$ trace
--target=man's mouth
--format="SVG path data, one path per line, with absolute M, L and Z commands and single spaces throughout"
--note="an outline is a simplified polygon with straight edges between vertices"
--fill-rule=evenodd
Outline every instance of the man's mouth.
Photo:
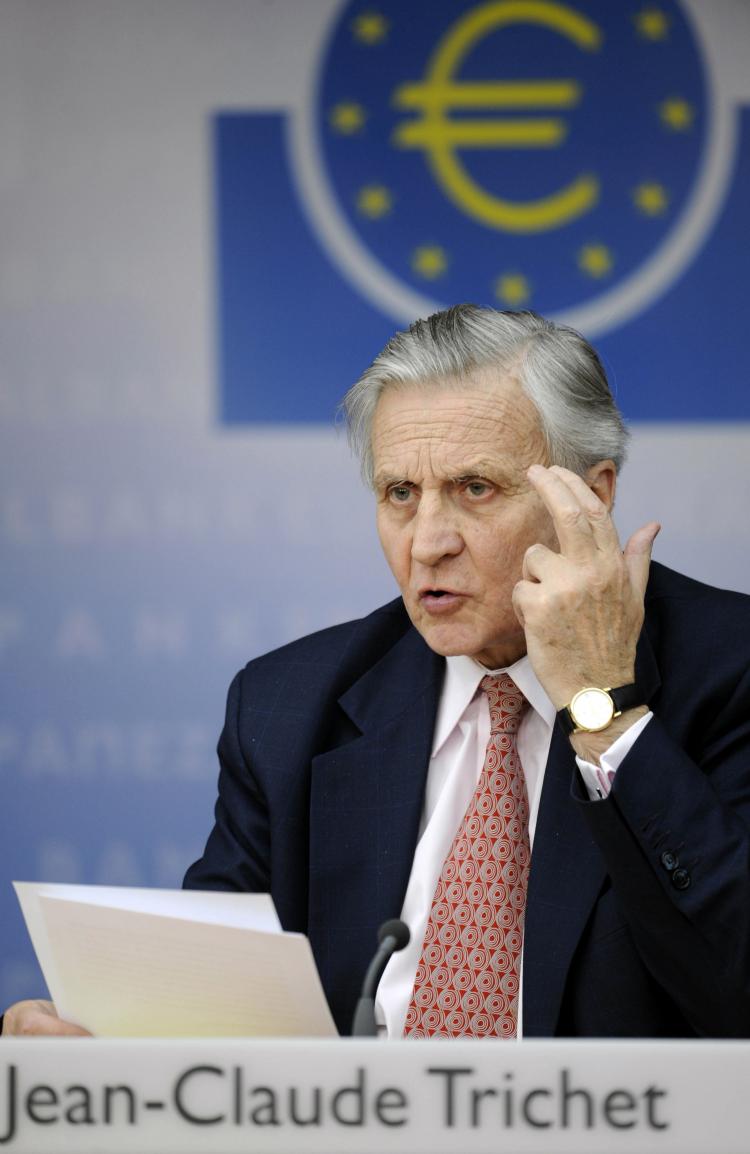
M 420 590 L 419 601 L 429 613 L 437 614 L 450 612 L 463 602 L 464 595 L 455 590 L 442 588 Z

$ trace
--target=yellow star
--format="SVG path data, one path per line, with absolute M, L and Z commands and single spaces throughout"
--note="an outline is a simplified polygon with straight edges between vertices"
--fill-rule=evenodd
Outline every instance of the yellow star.
M 695 113 L 694 109 L 686 100 L 676 97 L 665 99 L 659 106 L 659 115 L 663 124 L 674 131 L 685 131 L 692 127 Z
M 369 185 L 361 188 L 357 195 L 357 209 L 363 215 L 372 219 L 378 219 L 389 213 L 392 207 L 392 197 L 388 188 L 382 185 Z
M 583 246 L 578 254 L 578 265 L 581 270 L 598 279 L 610 273 L 614 263 L 612 254 L 608 247 L 602 244 L 593 243 Z
M 329 115 L 329 119 L 332 129 L 342 135 L 352 135 L 358 133 L 364 125 L 366 117 L 365 110 L 359 104 L 352 102 L 341 102 L 333 107 Z
M 435 279 L 445 272 L 448 262 L 445 251 L 439 245 L 424 245 L 413 251 L 412 258 L 412 267 L 415 272 L 427 279 Z
M 368 11 L 360 14 L 352 23 L 352 29 L 355 40 L 368 45 L 372 45 L 380 43 L 386 38 L 388 29 L 388 21 L 379 13 L 372 11 Z
M 495 294 L 497 299 L 512 307 L 525 304 L 529 301 L 531 294 L 531 289 L 529 281 L 522 273 L 506 273 L 497 278 L 494 286 Z
M 664 40 L 668 34 L 670 21 L 666 14 L 660 9 L 656 7 L 648 7 L 641 10 L 635 17 L 636 28 L 639 35 L 645 39 L 655 41 Z
M 669 203 L 669 197 L 666 189 L 660 183 L 652 181 L 646 181 L 636 187 L 632 194 L 634 202 L 639 211 L 648 216 L 656 216 L 661 215 L 667 210 Z

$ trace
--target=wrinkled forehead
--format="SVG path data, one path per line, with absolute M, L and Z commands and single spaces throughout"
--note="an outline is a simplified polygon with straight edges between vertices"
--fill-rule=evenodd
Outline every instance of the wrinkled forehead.
M 447 378 L 387 386 L 379 399 L 373 423 L 372 443 L 375 480 L 425 468 L 451 475 L 462 475 L 481 464 L 495 461 L 506 469 L 516 464 L 520 468 L 545 457 L 545 443 L 536 409 L 513 377 L 477 371 L 473 376 L 464 378 Z

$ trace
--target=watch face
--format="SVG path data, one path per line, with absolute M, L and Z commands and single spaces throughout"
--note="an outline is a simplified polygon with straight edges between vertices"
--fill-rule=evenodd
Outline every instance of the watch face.
M 569 707 L 570 713 L 577 728 L 589 732 L 596 732 L 608 727 L 614 715 L 614 704 L 609 693 L 604 690 L 596 688 L 587 688 L 582 690 L 573 697 Z

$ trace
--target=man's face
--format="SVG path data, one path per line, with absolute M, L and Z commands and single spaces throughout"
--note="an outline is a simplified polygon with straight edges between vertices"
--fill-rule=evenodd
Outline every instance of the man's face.
M 511 604 L 512 591 L 521 574 L 524 552 L 538 541 L 557 551 L 558 547 L 550 516 L 525 476 L 532 463 L 547 463 L 545 445 L 535 408 L 512 379 L 494 379 L 488 372 L 478 372 L 468 381 L 393 387 L 385 391 L 378 402 L 373 425 L 373 448 L 378 530 L 383 550 L 400 588 L 410 618 L 430 647 L 441 655 L 470 654 L 490 669 L 508 665 L 525 653 L 525 637 Z

